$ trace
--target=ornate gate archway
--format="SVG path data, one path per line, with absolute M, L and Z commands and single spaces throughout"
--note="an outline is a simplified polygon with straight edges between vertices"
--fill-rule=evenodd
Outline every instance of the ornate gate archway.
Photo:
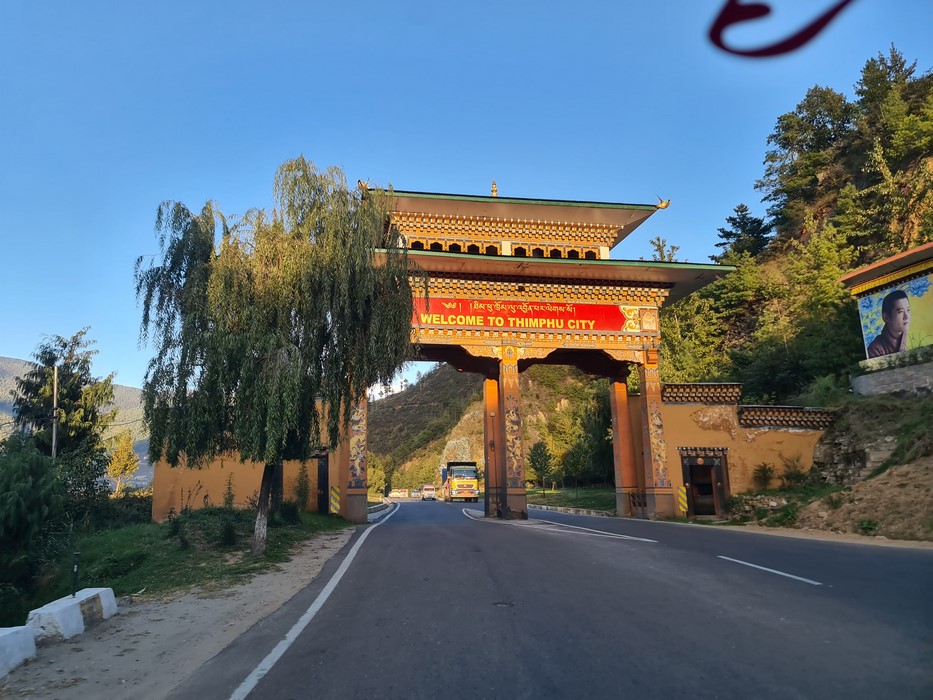
M 416 298 L 412 337 L 422 360 L 449 362 L 459 370 L 483 374 L 487 517 L 527 518 L 518 373 L 535 363 L 572 365 L 587 373 L 611 379 L 612 428 L 617 512 L 632 516 L 634 507 L 643 506 L 647 515 L 675 513 L 661 410 L 661 388 L 658 377 L 659 311 L 663 303 L 681 298 L 718 278 L 728 270 L 716 265 L 612 260 L 609 252 L 658 209 L 666 206 L 470 196 L 395 191 L 390 221 L 406 243 L 411 262 L 428 276 L 428 298 Z M 625 379 L 632 370 L 638 372 L 642 397 L 639 416 L 631 416 Z M 639 441 L 632 426 L 643 426 Z

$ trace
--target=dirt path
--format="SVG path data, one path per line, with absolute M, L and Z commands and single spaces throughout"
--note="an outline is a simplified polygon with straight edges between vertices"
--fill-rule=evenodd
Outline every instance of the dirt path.
M 37 658 L 14 670 L 0 681 L 0 698 L 24 697 L 53 698 L 64 700 L 81 699 L 135 700 L 164 698 L 187 677 L 255 623 L 279 607 L 315 578 L 328 560 L 348 542 L 354 531 L 350 528 L 323 534 L 299 546 L 289 562 L 279 565 L 279 570 L 255 576 L 250 582 L 221 592 L 184 594 L 166 598 L 123 598 L 118 601 L 120 613 L 72 640 L 40 647 Z

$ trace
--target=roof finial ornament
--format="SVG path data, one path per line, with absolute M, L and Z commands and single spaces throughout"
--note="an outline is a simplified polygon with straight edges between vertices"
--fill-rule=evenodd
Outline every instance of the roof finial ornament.
M 491 196 L 494 197 L 498 197 L 498 191 L 497 184 L 495 179 L 492 180 L 491 191 Z
M 664 200 L 662 200 L 660 196 L 658 196 L 659 202 L 656 206 L 657 209 L 665 209 L 669 207 L 670 203 L 670 199 Z

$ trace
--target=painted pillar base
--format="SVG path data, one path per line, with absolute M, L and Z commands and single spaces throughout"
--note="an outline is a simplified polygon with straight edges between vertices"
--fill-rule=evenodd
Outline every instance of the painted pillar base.
M 497 518 L 502 517 L 501 498 L 500 488 L 497 486 L 490 486 L 487 481 L 486 490 L 486 496 L 484 500 L 485 506 L 485 517 L 490 518 Z
M 514 493 L 510 491 L 507 494 L 507 509 L 503 515 L 504 519 L 515 520 L 528 520 L 527 494 L 523 491 Z
M 632 494 L 638 493 L 638 489 L 625 487 L 616 487 L 615 491 L 616 499 L 616 515 L 622 517 L 645 517 L 641 509 L 633 509 Z
M 650 519 L 665 519 L 675 517 L 675 502 L 674 495 L 670 489 L 656 491 L 648 490 L 646 495 L 647 505 L 647 517 Z
M 368 522 L 368 501 L 367 494 L 362 494 L 350 493 L 346 495 L 346 507 L 344 517 L 350 522 L 361 524 Z

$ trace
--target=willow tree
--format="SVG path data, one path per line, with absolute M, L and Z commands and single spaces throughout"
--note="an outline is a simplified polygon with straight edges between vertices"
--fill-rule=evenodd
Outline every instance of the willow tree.
M 327 444 L 336 446 L 353 408 L 371 385 L 389 381 L 409 355 L 412 303 L 407 256 L 388 220 L 389 193 L 349 187 L 339 168 L 319 171 L 303 157 L 283 164 L 275 177 L 275 207 L 270 211 L 253 210 L 233 225 L 209 203 L 196 215 L 178 202 L 162 203 L 155 222 L 162 257 L 145 266 L 140 258 L 136 265 L 136 290 L 143 309 L 141 340 L 154 342 L 156 352 L 147 369 L 143 389 L 144 416 L 150 430 L 150 458 L 198 467 L 218 454 L 236 451 L 241 459 L 264 463 L 252 552 L 260 555 L 265 549 L 267 520 L 275 468 L 283 459 L 304 459 Z

